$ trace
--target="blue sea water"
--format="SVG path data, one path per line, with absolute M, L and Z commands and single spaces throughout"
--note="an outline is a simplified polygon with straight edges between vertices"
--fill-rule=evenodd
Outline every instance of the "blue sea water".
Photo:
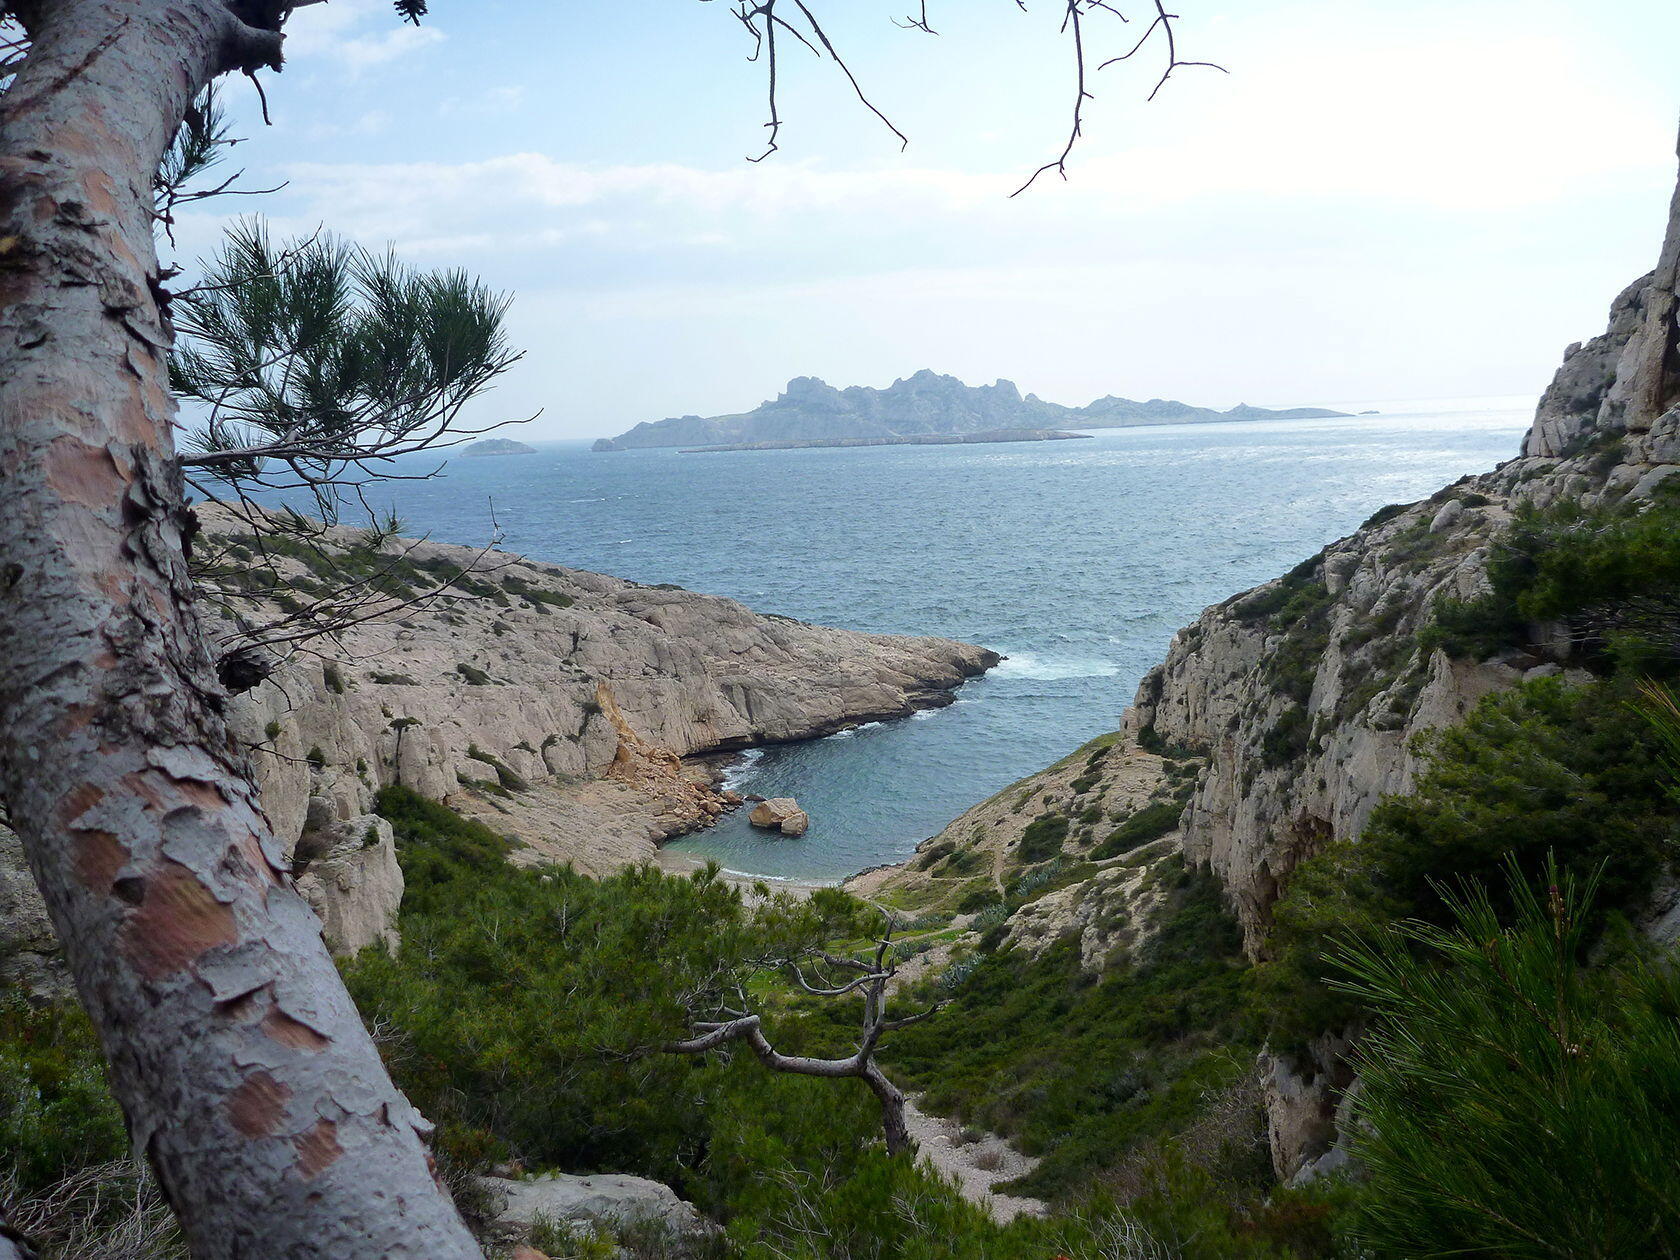
M 954 706 L 801 744 L 753 751 L 734 774 L 741 791 L 798 797 L 814 822 L 797 841 L 751 830 L 742 813 L 675 845 L 745 873 L 822 881 L 902 858 L 961 811 L 1117 724 L 1143 673 L 1161 658 L 1174 632 L 1208 605 L 1281 573 L 1389 503 L 1412 500 L 1515 455 L 1532 403 L 1510 400 L 1417 406 L 1354 419 L 1243 422 L 1098 431 L 1088 440 L 1026 444 L 793 450 L 684 455 L 671 450 L 592 454 L 580 444 L 547 444 L 534 456 L 455 459 L 438 480 L 397 484 L 393 499 L 409 531 L 468 545 L 486 540 L 493 511 L 508 549 L 564 565 L 736 597 L 759 611 L 872 631 L 944 635 L 984 644 L 1009 657 L 997 670 L 964 686 Z

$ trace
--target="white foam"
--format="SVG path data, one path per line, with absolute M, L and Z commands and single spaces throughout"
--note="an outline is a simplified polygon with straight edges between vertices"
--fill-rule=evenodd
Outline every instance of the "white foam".
M 869 722 L 861 725 L 836 732 L 825 738 L 832 739 L 839 739 L 850 738 L 861 732 L 884 725 L 880 722 Z
M 757 763 L 764 756 L 764 749 L 760 747 L 753 747 L 741 751 L 738 755 L 738 760 L 725 767 L 722 774 L 722 786 L 728 790 L 736 790 L 745 780 L 749 779 Z
M 1045 681 L 1085 677 L 1108 677 L 1120 674 L 1120 666 L 1114 662 L 1096 658 L 1043 657 L 1029 653 L 1018 652 L 1009 654 L 1004 661 L 990 671 L 991 676 Z

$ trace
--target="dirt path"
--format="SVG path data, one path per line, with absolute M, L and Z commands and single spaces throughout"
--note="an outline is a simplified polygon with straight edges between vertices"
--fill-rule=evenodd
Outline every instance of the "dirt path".
M 911 1100 L 906 1102 L 906 1121 L 920 1158 L 930 1163 L 937 1172 L 955 1181 L 965 1198 L 988 1209 L 999 1223 L 1006 1223 L 1021 1215 L 1044 1215 L 1048 1206 L 1038 1199 L 992 1193 L 994 1185 L 1029 1173 L 1038 1161 L 1019 1152 L 997 1135 L 985 1134 L 970 1143 L 962 1140 L 964 1129 L 958 1122 L 922 1113 Z

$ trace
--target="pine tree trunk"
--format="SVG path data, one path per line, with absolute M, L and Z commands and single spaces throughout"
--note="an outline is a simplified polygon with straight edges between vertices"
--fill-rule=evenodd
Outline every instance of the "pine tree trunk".
M 197 627 L 182 552 L 189 525 L 173 455 L 167 316 L 157 304 L 150 178 L 194 94 L 216 74 L 275 58 L 279 36 L 247 27 L 233 14 L 281 9 L 251 0 L 39 0 L 19 5 L 33 40 L 27 63 L 0 103 L 0 737 L 0 785 L 85 1003 L 99 1030 L 136 1147 L 149 1157 L 198 1257 L 474 1257 L 480 1254 L 428 1167 L 421 1118 L 392 1085 L 323 945 L 317 920 L 294 888 L 235 741 Z
M 885 1146 L 889 1155 L 896 1155 L 913 1150 L 906 1119 L 905 1099 L 903 1094 L 871 1060 L 862 1074 L 881 1105 Z

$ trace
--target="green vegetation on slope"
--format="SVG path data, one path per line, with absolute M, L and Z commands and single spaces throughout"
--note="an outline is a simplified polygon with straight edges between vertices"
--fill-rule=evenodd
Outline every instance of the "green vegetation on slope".
M 1604 869 L 1600 913 L 1638 909 L 1675 852 L 1680 833 L 1680 807 L 1665 788 L 1662 747 L 1650 724 L 1631 707 L 1638 693 L 1628 680 L 1607 680 L 1573 688 L 1552 677 L 1484 698 L 1461 725 L 1425 737 L 1425 766 L 1410 795 L 1386 798 L 1374 812 L 1359 842 L 1335 844 L 1299 865 L 1274 910 L 1268 961 L 1260 976 L 1275 1046 L 1286 1049 L 1358 1015 L 1353 998 L 1328 989 L 1324 945 L 1333 935 L 1375 930 L 1410 917 L 1442 923 L 1450 912 L 1442 894 L 1467 879 L 1502 888 L 1504 867 L 1513 860 L 1527 877 L 1537 876 L 1549 854 L 1578 876 Z
M 1471 601 L 1441 600 L 1436 608 L 1434 624 L 1423 633 L 1425 648 L 1444 647 L 1451 655 L 1485 658 L 1507 648 L 1527 646 L 1535 625 L 1562 622 L 1580 660 L 1605 673 L 1625 667 L 1660 676 L 1672 675 L 1680 663 L 1680 486 L 1669 480 L 1659 487 L 1657 501 L 1647 506 L 1632 502 L 1592 509 L 1568 500 L 1543 510 L 1528 508 L 1520 512 L 1498 543 L 1487 567 L 1491 590 Z
M 506 843 L 487 829 L 400 789 L 386 789 L 379 808 L 395 825 L 406 882 L 399 958 L 371 949 L 346 969 L 363 1014 L 379 1026 L 393 1074 L 439 1128 L 440 1149 L 459 1172 L 510 1156 L 537 1167 L 636 1173 L 665 1180 L 728 1226 L 734 1254 L 754 1260 L 776 1257 L 936 1260 L 1100 1255 L 1101 1240 L 1132 1228 L 1193 1260 L 1330 1255 L 1322 1207 L 1274 1212 L 1249 1193 L 1212 1195 L 1208 1171 L 1159 1160 L 1129 1209 L 1093 1195 L 1095 1176 L 1134 1149 L 1163 1140 L 1242 1070 L 1219 1046 L 1236 1029 L 1242 975 L 1232 926 L 1209 877 L 1175 870 L 1172 919 L 1135 968 L 1094 983 L 1080 978 L 1065 946 L 1037 964 L 1011 952 L 983 961 L 957 990 L 957 1003 L 930 1022 L 896 1033 L 888 1069 L 912 1081 L 948 1076 L 975 1107 L 1008 1077 L 1031 1083 L 1010 1093 L 1011 1131 L 1052 1150 L 1040 1186 L 1079 1203 L 1075 1214 L 1001 1227 L 914 1161 L 884 1155 L 876 1104 L 861 1083 L 770 1074 L 748 1055 L 700 1060 L 639 1052 L 682 1031 L 681 991 L 721 963 L 759 956 L 790 935 L 846 937 L 869 917 L 844 893 L 822 892 L 810 904 L 752 909 L 709 871 L 684 879 L 641 868 L 596 881 L 563 869 L 522 870 L 505 864 Z M 828 1054 L 855 1036 L 856 1003 L 798 996 L 765 973 L 752 986 L 779 1049 Z M 1100 1085 L 1108 1090 L 1092 1115 L 1087 1093 Z M 981 1059 L 967 1060 L 965 1047 L 989 1047 Z M 1064 1126 L 1078 1131 L 1070 1144 L 1056 1140 Z
M 1137 960 L 1097 976 L 1081 970 L 1077 945 L 1063 940 L 1036 960 L 1015 948 L 984 957 L 951 988 L 952 1006 L 935 1021 L 903 1031 L 888 1048 L 884 1060 L 926 1095 L 926 1106 L 1011 1137 L 1044 1162 L 1016 1188 L 1027 1194 L 1075 1197 L 1142 1147 L 1171 1134 L 1197 1116 L 1206 1093 L 1233 1085 L 1255 1049 L 1242 1039 L 1244 975 L 1236 926 L 1225 911 L 1215 879 L 1172 861 L 1162 876 L 1175 883 L 1159 934 L 1142 947 Z
M 1660 494 L 1655 504 L 1586 508 L 1571 502 L 1522 511 L 1499 539 L 1489 564 L 1490 591 L 1471 601 L 1442 600 L 1421 646 L 1479 658 L 1528 645 L 1541 625 L 1563 626 L 1572 656 L 1595 671 L 1595 679 L 1574 687 L 1557 678 L 1537 680 L 1483 700 L 1459 726 L 1421 737 L 1425 767 L 1409 795 L 1384 799 L 1357 842 L 1333 845 L 1299 865 L 1275 908 L 1266 964 L 1259 975 L 1274 1045 L 1288 1050 L 1359 1015 L 1354 999 L 1327 987 L 1323 947 L 1328 933 L 1371 932 L 1410 917 L 1441 923 L 1447 912 L 1441 889 L 1469 879 L 1499 889 L 1508 860 L 1532 879 L 1549 853 L 1575 875 L 1603 872 L 1598 917 L 1637 910 L 1680 849 L 1680 808 L 1666 787 L 1661 740 L 1637 708 L 1641 681 L 1680 672 L 1680 494 Z

